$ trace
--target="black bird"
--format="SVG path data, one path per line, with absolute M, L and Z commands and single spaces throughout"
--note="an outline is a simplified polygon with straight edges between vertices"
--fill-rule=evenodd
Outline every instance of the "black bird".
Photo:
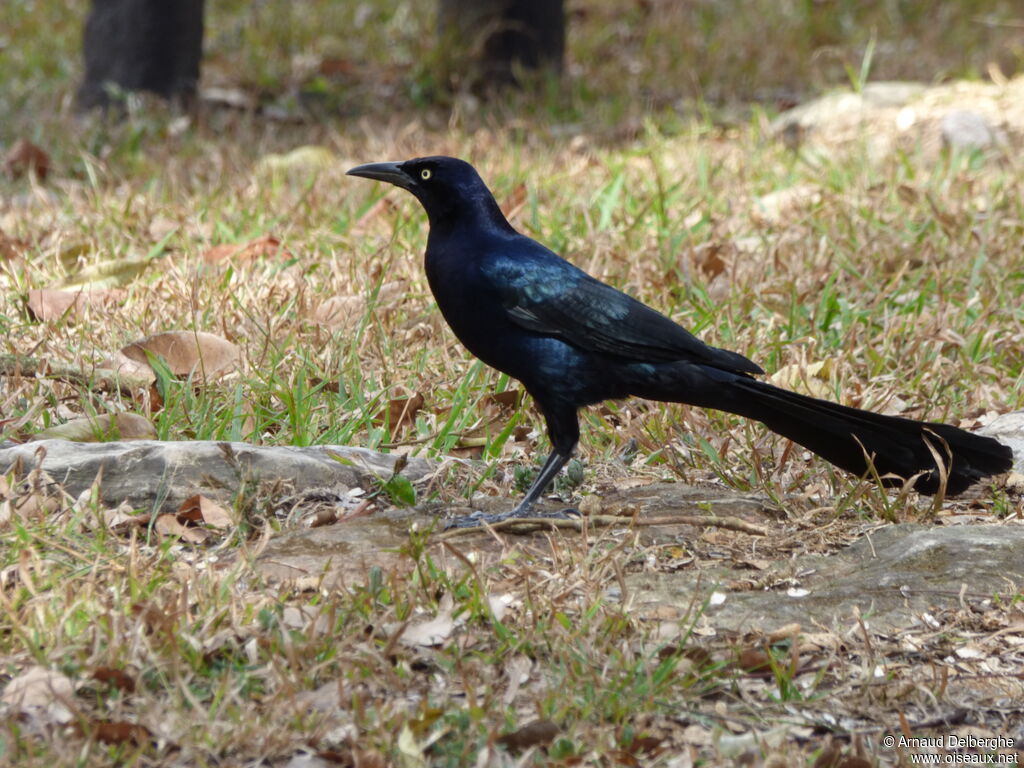
M 525 516 L 572 455 L 579 441 L 578 408 L 608 399 L 632 396 L 717 409 L 752 418 L 849 472 L 863 477 L 873 468 L 885 486 L 900 486 L 909 478 L 918 492 L 957 495 L 983 478 L 1010 470 L 1013 452 L 998 441 L 943 424 L 882 415 L 791 392 L 753 378 L 763 370 L 740 354 L 706 345 L 678 324 L 643 303 L 592 277 L 511 226 L 475 169 L 463 160 L 440 156 L 356 166 L 347 174 L 387 182 L 412 192 L 426 211 L 430 226 L 425 258 L 428 281 L 445 320 L 469 351 L 487 364 L 521 381 L 545 416 L 552 451 L 524 499 L 510 512 L 491 519 Z

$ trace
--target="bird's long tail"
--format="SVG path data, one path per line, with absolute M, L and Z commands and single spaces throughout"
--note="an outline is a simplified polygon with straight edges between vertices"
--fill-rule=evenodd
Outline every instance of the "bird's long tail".
M 868 456 L 885 485 L 900 486 L 904 480 L 918 475 L 913 487 L 920 492 L 934 494 L 941 489 L 945 474 L 945 494 L 958 495 L 984 478 L 1009 471 L 1013 463 L 1013 450 L 992 438 L 972 433 L 950 425 L 879 414 L 788 391 L 748 376 L 694 366 L 682 377 L 686 385 L 684 396 L 666 397 L 664 389 L 658 399 L 681 401 L 726 411 L 762 422 L 771 430 L 790 439 L 839 467 L 860 476 L 869 472 Z M 945 471 L 940 471 L 936 456 L 941 460 Z M 677 392 L 681 380 L 676 379 Z

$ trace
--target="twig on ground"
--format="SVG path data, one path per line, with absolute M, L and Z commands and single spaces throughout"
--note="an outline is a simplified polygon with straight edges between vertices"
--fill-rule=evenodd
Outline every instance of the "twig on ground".
M 551 529 L 582 530 L 585 519 L 588 525 L 600 526 L 629 525 L 639 527 L 678 525 L 690 525 L 700 527 L 716 527 L 759 536 L 766 536 L 768 532 L 765 528 L 734 517 L 703 516 L 691 515 L 674 515 L 646 518 L 609 515 L 592 515 L 584 518 L 512 518 L 494 523 L 468 528 L 456 528 L 437 535 L 435 538 L 442 541 L 474 533 L 495 532 L 502 532 L 522 535 L 538 531 Z

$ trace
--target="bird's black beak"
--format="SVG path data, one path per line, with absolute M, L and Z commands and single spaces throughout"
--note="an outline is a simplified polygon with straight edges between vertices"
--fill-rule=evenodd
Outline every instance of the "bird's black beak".
M 381 162 L 361 165 L 349 169 L 345 174 L 387 182 L 408 190 L 413 186 L 414 182 L 413 178 L 403 171 L 399 162 Z

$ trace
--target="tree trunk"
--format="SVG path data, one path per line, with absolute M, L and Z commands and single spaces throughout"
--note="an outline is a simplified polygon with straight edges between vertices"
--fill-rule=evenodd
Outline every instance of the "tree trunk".
M 199 78 L 202 48 L 204 0 L 93 0 L 84 33 L 85 78 L 76 95 L 79 107 L 106 106 L 118 91 L 149 91 L 170 99 L 187 103 L 193 99 Z
M 559 73 L 562 69 L 565 47 L 565 23 L 564 0 L 439 0 L 438 27 L 442 43 L 447 49 L 452 78 L 471 85 L 496 86 L 517 83 L 517 71 L 548 69 Z

